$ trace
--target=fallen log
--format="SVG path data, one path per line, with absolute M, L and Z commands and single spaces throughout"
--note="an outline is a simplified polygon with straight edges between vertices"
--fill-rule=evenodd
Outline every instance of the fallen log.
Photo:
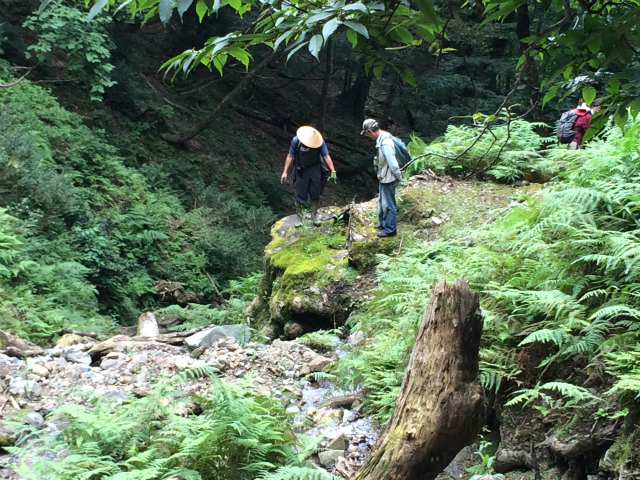
M 81 331 L 66 329 L 62 329 L 55 333 L 59 336 L 62 336 L 66 334 L 70 334 L 98 339 L 99 337 L 98 333 L 94 332 L 89 332 Z
M 452 461 L 457 453 L 476 438 L 484 422 L 483 390 L 479 382 L 479 345 L 483 322 L 476 291 L 471 293 L 466 282 L 455 280 L 454 284 L 439 283 L 430 292 L 429 302 L 418 333 L 393 414 L 370 457 L 361 470 L 354 476 L 354 480 L 433 480 Z
M 183 345 L 184 339 L 204 329 L 212 327 L 207 325 L 193 328 L 187 331 L 179 332 L 175 332 L 168 334 L 162 334 L 155 336 L 141 336 L 129 337 L 122 335 L 116 336 L 102 342 L 91 345 L 87 352 L 92 358 L 94 362 L 112 351 L 116 350 L 118 347 L 130 345 L 134 343 L 149 343 L 152 349 L 154 345 L 163 344 L 176 345 L 180 346 Z

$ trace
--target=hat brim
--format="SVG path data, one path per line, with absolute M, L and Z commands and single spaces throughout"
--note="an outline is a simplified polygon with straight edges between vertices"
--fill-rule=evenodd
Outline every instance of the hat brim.
M 324 141 L 322 136 L 319 131 L 314 128 L 310 126 L 302 126 L 297 130 L 296 134 L 300 142 L 307 147 L 312 148 L 317 148 L 321 147 Z

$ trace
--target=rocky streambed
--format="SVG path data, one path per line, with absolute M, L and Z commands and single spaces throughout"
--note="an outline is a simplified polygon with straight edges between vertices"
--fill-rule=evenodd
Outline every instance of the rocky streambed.
M 214 367 L 223 381 L 232 383 L 247 382 L 259 393 L 279 399 L 286 403 L 288 411 L 293 413 L 296 431 L 313 438 L 321 436 L 320 450 L 312 459 L 319 467 L 346 476 L 360 466 L 376 441 L 378 432 L 373 421 L 360 413 L 363 397 L 356 392 L 341 392 L 327 379 L 313 380 L 314 372 L 320 372 L 337 359 L 336 352 L 322 354 L 299 342 L 275 340 L 269 344 L 247 341 L 242 328 L 215 327 L 218 334 L 211 336 L 213 326 L 186 338 L 182 346 L 137 339 L 120 335 L 100 344 L 103 355 L 96 359 L 94 344 L 78 344 L 65 347 L 57 346 L 25 359 L 0 354 L 0 442 L 4 447 L 17 440 L 3 424 L 9 419 L 18 419 L 37 428 L 45 435 L 58 432 L 59 426 L 47 420 L 47 415 L 61 405 L 83 403 L 88 392 L 118 402 L 125 401 L 130 396 L 143 397 L 163 377 L 172 376 L 196 367 Z M 205 395 L 212 383 L 204 377 L 182 383 L 177 387 L 186 392 Z M 0 450 L 0 478 L 18 479 L 9 466 L 16 459 Z

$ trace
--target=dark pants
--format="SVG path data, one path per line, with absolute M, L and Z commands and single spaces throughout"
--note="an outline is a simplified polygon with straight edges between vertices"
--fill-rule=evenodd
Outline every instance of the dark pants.
M 304 204 L 307 202 L 307 198 L 310 197 L 312 201 L 317 201 L 319 199 L 324 187 L 325 179 L 323 175 L 322 168 L 320 164 L 306 168 L 295 168 L 295 177 L 294 181 L 295 187 L 295 199 L 298 204 Z
M 379 181 L 379 207 L 378 218 L 383 230 L 387 233 L 392 233 L 396 232 L 397 226 L 397 209 L 395 197 L 395 193 L 398 182 L 383 183 Z

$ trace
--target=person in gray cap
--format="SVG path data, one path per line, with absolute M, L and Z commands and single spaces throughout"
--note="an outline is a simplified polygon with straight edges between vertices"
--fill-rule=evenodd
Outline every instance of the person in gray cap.
M 361 134 L 366 136 L 376 141 L 377 155 L 374 159 L 374 164 L 379 182 L 379 203 L 378 216 L 379 222 L 375 225 L 378 237 L 389 237 L 397 234 L 397 208 L 395 196 L 396 187 L 404 178 L 396 158 L 394 142 L 390 133 L 381 129 L 375 119 L 367 119 L 363 122 Z
M 303 209 L 310 197 L 310 207 L 313 225 L 317 226 L 321 224 L 318 215 L 319 198 L 323 190 L 326 181 L 325 170 L 330 171 L 329 180 L 336 182 L 337 178 L 334 165 L 323 137 L 318 130 L 310 126 L 300 126 L 290 144 L 289 150 L 281 177 L 281 183 L 287 181 L 289 169 L 293 163 L 293 176 L 295 192 L 296 218 L 295 227 L 303 227 Z

